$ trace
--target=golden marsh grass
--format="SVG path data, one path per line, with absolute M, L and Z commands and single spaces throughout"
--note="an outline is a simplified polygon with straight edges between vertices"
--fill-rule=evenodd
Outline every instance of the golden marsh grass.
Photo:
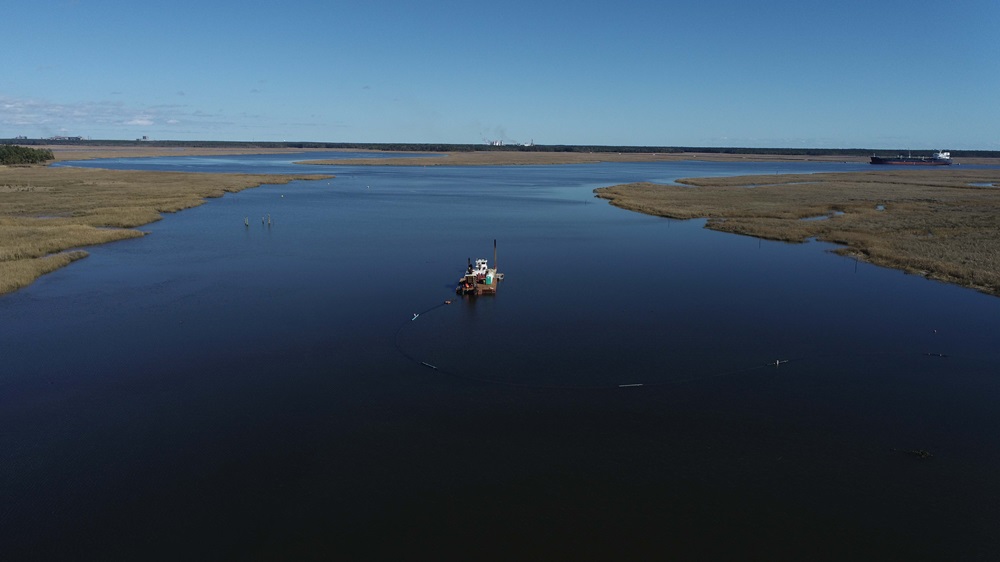
M 320 179 L 332 177 L 328 175 L 201 174 L 174 172 L 146 172 L 75 168 L 36 167 L 0 167 L 0 294 L 26 286 L 38 277 L 87 255 L 85 251 L 72 249 L 145 235 L 134 228 L 161 219 L 161 215 L 200 205 L 204 200 L 264 184 L 283 184 L 298 179 Z
M 952 169 L 882 171 L 856 174 L 829 174 L 681 180 L 691 187 L 632 184 L 598 190 L 598 195 L 621 207 L 650 214 L 680 218 L 708 217 L 709 228 L 779 240 L 800 241 L 813 237 L 845 245 L 842 251 L 872 262 L 1000 294 L 997 211 L 1000 179 L 995 171 Z M 0 167 L 0 294 L 25 286 L 39 276 L 87 255 L 85 251 L 71 249 L 144 235 L 133 228 L 160 219 L 163 212 L 174 212 L 200 204 L 205 199 L 266 183 L 284 183 L 294 179 L 319 179 L 331 176 L 271 176 L 240 174 L 202 174 L 35 167 Z M 865 160 L 860 158 L 682 153 L 579 153 L 492 151 L 448 154 L 438 158 L 398 158 L 318 161 L 308 163 L 366 165 L 525 165 L 694 160 L 784 161 L 789 160 Z M 300 149 L 251 149 L 51 146 L 57 160 L 142 156 L 199 155 L 304 152 Z M 805 217 L 825 215 L 835 211 L 845 213 L 820 221 L 800 221 Z
M 680 219 L 707 218 L 707 228 L 775 240 L 799 242 L 812 238 L 844 245 L 837 253 L 853 256 L 880 265 L 1000 295 L 1000 170 L 972 170 L 954 168 L 863 172 L 686 179 L 677 182 L 684 185 L 626 184 L 595 190 L 596 194 L 619 207 L 648 214 Z M 806 218 L 826 216 L 826 220 L 801 220 Z

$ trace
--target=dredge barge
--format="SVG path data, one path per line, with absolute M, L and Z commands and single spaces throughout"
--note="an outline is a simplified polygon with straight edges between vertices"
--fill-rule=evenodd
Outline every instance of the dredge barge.
M 466 273 L 460 279 L 455 292 L 460 295 L 492 295 L 496 294 L 498 283 L 504 278 L 504 274 L 498 271 L 496 256 L 496 243 L 494 239 L 494 267 L 490 268 L 486 259 L 482 258 L 476 260 L 474 265 L 469 257 Z

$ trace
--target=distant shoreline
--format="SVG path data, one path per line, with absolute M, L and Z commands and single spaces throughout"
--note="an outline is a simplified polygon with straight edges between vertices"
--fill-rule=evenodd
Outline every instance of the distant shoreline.
M 455 152 L 435 153 L 433 158 L 400 157 L 350 159 L 304 160 L 296 163 L 312 165 L 423 166 L 503 166 L 580 164 L 614 162 L 667 162 L 691 160 L 719 161 L 766 162 L 814 161 L 825 162 L 864 162 L 867 158 L 848 156 L 827 156 L 707 153 L 681 152 L 662 153 L 612 152 L 527 152 L 505 151 L 482 151 L 478 152 Z
M 479 151 L 423 152 L 434 157 L 422 158 L 413 156 L 380 158 L 301 160 L 295 163 L 313 165 L 390 166 L 504 166 L 577 164 L 611 162 L 647 162 L 699 160 L 717 162 L 840 162 L 867 163 L 869 156 L 847 155 L 823 155 L 708 152 L 624 152 L 494 151 Z M 215 156 L 257 154 L 290 154 L 344 152 L 349 153 L 365 152 L 370 153 L 397 154 L 401 152 L 360 148 L 230 147 L 116 145 L 32 145 L 32 147 L 52 150 L 57 162 L 110 158 L 162 157 L 179 156 Z M 970 157 L 954 157 L 955 164 L 986 165 L 1000 165 L 1000 158 Z
M 56 162 L 80 160 L 127 158 L 197 156 L 216 156 L 258 154 L 298 154 L 306 152 L 331 152 L 331 149 L 292 148 L 228 148 L 129 146 L 95 145 L 44 145 L 36 146 L 32 145 L 31 148 L 48 149 L 52 151 Z
M 681 180 L 698 188 L 636 184 L 603 188 L 596 193 L 619 207 L 649 214 L 680 218 L 707 217 L 709 228 L 777 240 L 798 241 L 813 237 L 846 245 L 843 252 L 871 262 L 1000 295 L 1000 271 L 992 257 L 1000 254 L 1000 228 L 990 219 L 1000 205 L 1000 171 L 962 169 L 961 164 L 1000 164 L 1000 159 L 957 159 L 950 170 L 888 170 L 874 166 L 870 172 L 810 175 L 807 180 L 794 176 L 758 176 Z M 87 255 L 80 247 L 143 235 L 133 228 L 160 219 L 160 212 L 171 212 L 198 205 L 206 198 L 259 185 L 332 176 L 307 176 L 125 171 L 41 166 L 0 167 L 0 280 L 0 294 L 28 285 L 39 276 Z M 301 161 L 310 164 L 387 166 L 504 166 L 700 160 L 754 162 L 866 162 L 863 157 L 717 153 L 545 152 L 486 151 L 441 153 L 432 158 L 404 157 Z M 357 149 L 302 148 L 49 145 L 58 162 L 107 158 L 361 152 Z M 798 218 L 842 212 L 830 220 L 806 222 Z M 885 206 L 886 212 L 873 212 L 877 206 Z
M 468 152 L 426 152 L 432 157 L 407 156 L 403 157 L 302 160 L 295 163 L 313 165 L 426 166 L 484 166 L 547 165 L 611 162 L 645 162 L 694 160 L 717 161 L 774 162 L 809 161 L 832 162 L 866 162 L 868 157 L 707 153 L 691 152 L 651 153 L 631 152 L 540 152 L 498 151 L 472 151 Z M 398 152 L 358 149 L 300 148 L 241 148 L 179 147 L 80 145 L 43 145 L 32 147 L 52 150 L 56 162 L 98 159 L 187 156 L 214 156 L 264 154 L 289 154 L 343 152 L 347 153 L 366 152 L 393 154 Z

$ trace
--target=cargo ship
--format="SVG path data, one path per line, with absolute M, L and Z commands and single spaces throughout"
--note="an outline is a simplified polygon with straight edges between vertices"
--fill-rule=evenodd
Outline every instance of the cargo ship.
M 906 156 L 887 157 L 871 156 L 870 164 L 887 165 L 950 165 L 952 162 L 950 152 L 938 151 L 929 157 L 923 156 L 919 156 L 915 157 L 910 155 Z

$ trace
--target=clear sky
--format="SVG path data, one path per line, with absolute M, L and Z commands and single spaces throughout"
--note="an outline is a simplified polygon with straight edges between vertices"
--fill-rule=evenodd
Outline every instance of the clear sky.
M 523 0 L 406 2 L 394 0 L 171 1 L 101 0 L 6 0 L 2 11 L 4 49 L 0 69 L 0 137 L 69 135 L 98 139 L 235 140 L 358 142 L 479 143 L 485 139 L 546 144 L 953 149 L 1000 150 L 1000 0 L 807 0 L 575 1 Z

